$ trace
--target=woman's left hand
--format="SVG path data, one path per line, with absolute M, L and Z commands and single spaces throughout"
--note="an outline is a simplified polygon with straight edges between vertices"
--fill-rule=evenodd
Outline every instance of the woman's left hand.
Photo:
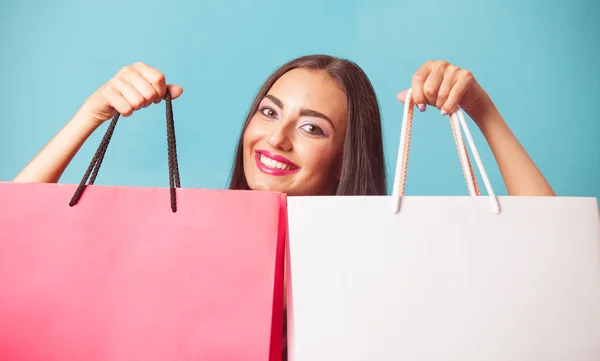
M 424 112 L 426 104 L 440 108 L 443 115 L 450 114 L 459 106 L 464 109 L 478 126 L 486 139 L 494 156 L 506 185 L 509 196 L 553 196 L 555 193 L 533 161 L 510 130 L 488 95 L 473 77 L 472 73 L 443 61 L 426 61 L 414 75 L 412 79 L 412 98 L 419 109 Z M 406 102 L 406 89 L 397 95 L 398 101 Z
M 424 63 L 415 73 L 412 78 L 412 97 L 416 106 L 422 111 L 426 111 L 426 105 L 434 106 L 441 110 L 442 115 L 446 115 L 452 113 L 459 106 L 469 113 L 480 107 L 488 98 L 487 94 L 475 79 L 470 71 L 460 68 L 445 61 L 430 61 Z M 398 101 L 405 102 L 407 90 L 404 90 L 397 95 Z

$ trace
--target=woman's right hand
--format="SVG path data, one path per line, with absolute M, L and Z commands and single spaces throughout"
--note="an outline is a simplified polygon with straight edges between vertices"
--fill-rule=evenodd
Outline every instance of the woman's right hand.
M 179 97 L 184 90 L 179 86 L 166 84 L 164 75 L 159 71 L 145 64 L 139 62 L 122 69 L 111 79 L 87 99 L 74 116 L 63 128 L 29 163 L 15 178 L 14 182 L 47 183 L 56 183 L 79 149 L 98 126 L 118 113 L 124 116 L 129 116 L 135 111 L 161 101 L 168 89 L 172 99 Z
M 149 105 L 158 103 L 165 98 L 166 91 L 168 89 L 172 99 L 175 99 L 183 93 L 182 87 L 175 85 L 167 85 L 164 74 L 157 70 L 141 62 L 138 62 L 132 65 L 123 67 L 118 73 L 88 98 L 80 110 L 85 113 L 84 117 L 92 120 L 96 126 L 111 118 L 117 113 L 127 117 L 137 110 L 148 107 Z

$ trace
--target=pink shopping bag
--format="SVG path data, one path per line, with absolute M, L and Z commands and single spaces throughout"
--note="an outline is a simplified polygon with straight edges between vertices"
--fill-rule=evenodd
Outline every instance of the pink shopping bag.
M 0 361 L 28 361 L 223 360 L 280 360 L 282 347 L 283 269 L 286 224 L 285 215 L 285 194 L 264 192 L 191 189 L 155 188 L 87 186 L 81 198 L 70 206 L 69 202 L 79 188 L 74 185 L 0 183 Z M 174 196 L 171 200 L 177 207 L 169 207 L 169 193 Z M 171 150 L 169 158 L 173 170 L 174 154 Z

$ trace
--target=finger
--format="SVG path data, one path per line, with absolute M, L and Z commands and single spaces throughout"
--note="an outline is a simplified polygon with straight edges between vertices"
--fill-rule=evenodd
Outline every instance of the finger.
M 428 61 L 420 68 L 415 73 L 412 78 L 412 97 L 415 103 L 421 112 L 426 110 L 427 100 L 423 92 L 423 87 L 427 79 L 431 72 L 432 62 Z
M 462 71 L 462 74 L 458 77 L 456 82 L 452 88 L 447 100 L 442 107 L 442 111 L 446 112 L 448 114 L 454 112 L 459 105 L 462 98 L 469 86 L 472 80 L 472 76 L 470 72 L 466 71 Z
M 434 106 L 436 105 L 437 97 L 441 84 L 444 78 L 446 67 L 443 63 L 437 63 L 433 66 L 432 70 L 423 86 L 423 92 L 428 104 Z
M 140 93 L 145 99 L 143 107 L 147 107 L 153 103 L 156 99 L 160 99 L 157 91 L 141 74 L 137 69 L 133 68 L 126 68 L 120 75 Z
M 169 90 L 169 94 L 171 95 L 171 99 L 175 99 L 179 97 L 183 92 L 183 88 L 181 86 L 175 85 L 167 85 L 167 89 Z
M 138 62 L 132 65 L 132 67 L 140 72 L 145 79 L 154 87 L 158 95 L 158 99 L 154 99 L 154 103 L 160 102 L 164 98 L 166 91 L 166 82 L 164 74 L 158 70 L 141 62 Z
M 120 92 L 116 90 L 112 87 L 109 87 L 104 91 L 103 95 L 108 102 L 117 112 L 126 117 L 131 115 L 134 110 L 132 106 L 124 99 Z
M 406 97 L 408 90 L 404 90 L 399 93 L 398 93 L 396 97 L 397 97 L 398 101 L 402 102 L 400 103 L 405 103 L 406 99 Z
M 144 105 L 145 99 L 134 87 L 118 75 L 111 80 L 113 88 L 120 93 L 125 100 L 130 104 L 133 110 L 137 110 L 141 109 Z
M 436 103 L 436 107 L 442 111 L 442 115 L 447 115 L 442 108 L 446 102 L 453 87 L 457 80 L 457 74 L 458 68 L 454 67 L 449 67 L 446 71 L 441 84 L 438 91 L 437 96 Z

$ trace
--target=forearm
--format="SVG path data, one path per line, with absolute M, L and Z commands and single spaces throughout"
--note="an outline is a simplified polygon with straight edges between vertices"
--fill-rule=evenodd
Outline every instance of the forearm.
M 512 132 L 490 99 L 486 97 L 485 102 L 475 110 L 466 110 L 478 126 L 489 145 L 498 165 L 506 186 L 509 195 L 514 196 L 554 196 L 555 194 L 548 182 Z
M 40 183 L 57 183 L 66 168 L 86 140 L 94 131 L 98 126 L 83 113 L 79 111 L 62 129 L 29 163 L 13 180 L 15 182 Z

